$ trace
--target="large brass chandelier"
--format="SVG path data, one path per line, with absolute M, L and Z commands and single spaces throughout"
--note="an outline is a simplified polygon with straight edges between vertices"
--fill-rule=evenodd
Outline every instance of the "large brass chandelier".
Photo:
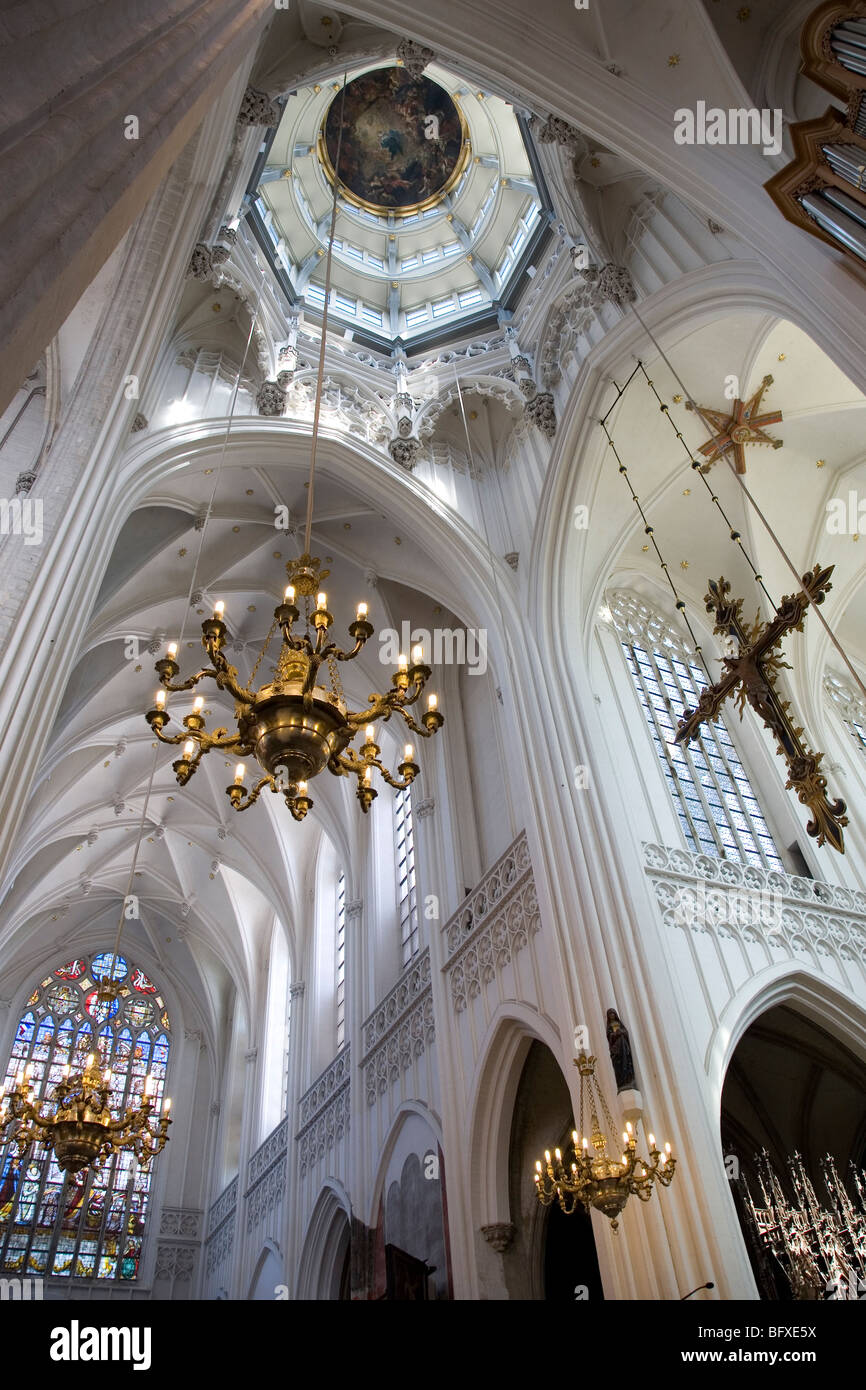
M 152 1078 L 146 1079 L 144 1096 L 134 1108 L 127 1108 L 119 1118 L 113 1118 L 110 1105 L 111 1069 L 99 1070 L 95 1054 L 89 1054 L 82 1072 L 75 1074 L 65 1065 L 63 1079 L 55 1085 L 52 1095 L 40 1103 L 35 1097 L 29 1067 L 8 1092 L 4 1081 L 0 1115 L 0 1143 L 14 1142 L 20 1158 L 32 1145 L 43 1144 L 53 1150 L 60 1170 L 74 1172 L 99 1163 L 101 1159 L 124 1150 L 130 1151 L 144 1169 L 164 1147 L 168 1139 L 170 1099 L 164 1099 L 159 1116 L 154 1109 Z
M 595 1057 L 582 1052 L 575 1061 L 580 1073 L 580 1098 L 579 1129 L 572 1132 L 572 1147 L 564 1157 L 557 1147 L 552 1155 L 545 1150 L 544 1163 L 537 1161 L 534 1179 L 539 1200 L 544 1207 L 556 1200 L 565 1214 L 572 1214 L 580 1204 L 588 1211 L 594 1207 L 610 1219 L 614 1232 L 618 1230 L 618 1218 L 630 1196 L 634 1195 L 644 1202 L 650 1201 L 655 1181 L 668 1187 L 677 1168 L 668 1142 L 660 1152 L 652 1134 L 648 1134 L 650 1162 L 637 1156 L 637 1136 L 630 1120 L 622 1134 L 622 1149 L 619 1157 L 612 1157 L 607 1150 L 608 1137 L 612 1140 L 614 1125 L 608 1106 L 595 1078 Z M 583 1130 L 584 1089 L 589 1093 L 591 1125 L 589 1137 Z M 603 1112 L 607 1128 L 607 1136 L 601 1127 L 598 1116 L 599 1105 Z
M 179 783 L 184 786 L 195 772 L 203 756 L 212 750 L 254 756 L 264 774 L 248 790 L 244 763 L 237 764 L 233 784 L 225 788 L 235 811 L 245 810 L 255 802 L 265 788 L 282 795 L 294 819 L 302 820 L 312 806 L 307 784 L 326 767 L 336 776 L 356 775 L 358 799 L 365 814 L 378 793 L 371 783 L 374 768 L 396 790 L 409 786 L 420 770 L 414 759 L 414 744 L 406 743 L 396 779 L 381 762 L 374 721 L 399 714 L 413 733 L 427 739 L 444 724 L 435 693 L 429 695 L 419 724 L 409 711 L 416 705 L 431 674 L 419 645 L 412 648 L 411 659 L 401 654 L 388 692 L 369 695 L 367 710 L 350 712 L 344 697 L 336 663 L 355 659 L 373 632 L 366 603 L 359 603 L 355 620 L 347 627 L 355 645 L 346 651 L 327 638 L 334 619 L 320 585 L 329 572 L 321 570 L 319 559 L 306 553 L 286 567 L 291 582 L 274 613 L 274 621 L 247 685 L 240 685 L 236 668 L 228 663 L 223 651 L 228 637 L 222 602 L 216 604 L 214 616 L 202 622 L 202 644 L 212 663 L 182 683 L 173 683 L 178 673 L 177 644 L 169 644 L 168 655 L 155 664 L 163 687 L 146 717 L 157 737 L 164 743 L 183 746 L 180 758 L 172 764 Z M 184 732 L 170 736 L 163 733 L 168 717 L 165 691 L 179 693 L 193 688 L 207 676 L 235 698 L 236 734 L 224 728 L 206 731 L 202 696 L 195 697 L 192 712 L 183 717 Z M 272 680 L 252 689 L 258 666 L 277 627 L 282 634 L 282 645 Z M 350 746 L 363 726 L 366 739 L 358 752 Z M 301 614 L 295 600 L 304 599 L 304 628 L 296 630 Z M 326 662 L 329 677 L 319 673 Z
M 308 488 L 304 553 L 285 567 L 290 581 L 246 686 L 240 683 L 238 673 L 223 654 L 228 638 L 223 601 L 215 604 L 213 616 L 202 623 L 202 644 L 211 664 L 179 684 L 178 643 L 169 643 L 167 655 L 155 664 L 162 688 L 146 718 L 160 742 L 182 746 L 180 758 L 172 764 L 179 784 L 184 786 L 195 773 L 203 756 L 212 750 L 254 757 L 264 775 L 247 788 L 245 763 L 237 763 L 233 783 L 225 789 L 233 808 L 239 812 L 252 806 L 265 788 L 282 794 L 294 820 L 302 821 L 312 806 L 307 784 L 326 767 L 336 776 L 356 775 L 358 799 L 365 814 L 378 794 L 371 781 L 374 767 L 394 789 L 406 789 L 421 770 L 414 760 L 414 743 L 406 743 L 396 778 L 382 765 L 374 721 L 399 714 L 413 734 L 427 739 L 445 723 L 435 694 L 430 694 L 419 724 L 408 711 L 418 703 L 431 674 L 420 645 L 400 657 L 388 691 L 369 695 L 366 710 L 350 713 L 343 693 L 337 663 L 355 660 L 373 633 L 366 603 L 360 603 L 348 631 L 354 645 L 346 651 L 327 637 L 334 620 L 321 585 L 329 573 L 311 553 L 315 469 L 324 375 L 332 260 L 337 211 L 342 125 L 341 117 L 334 178 Z M 168 721 L 167 694 L 191 690 L 207 677 L 235 699 L 236 733 L 224 728 L 206 731 L 203 696 L 196 696 L 191 711 L 182 717 L 183 731 L 168 736 L 163 732 Z M 283 640 L 272 679 L 254 689 L 258 668 L 278 627 Z M 359 751 L 349 746 L 364 727 L 365 740 Z

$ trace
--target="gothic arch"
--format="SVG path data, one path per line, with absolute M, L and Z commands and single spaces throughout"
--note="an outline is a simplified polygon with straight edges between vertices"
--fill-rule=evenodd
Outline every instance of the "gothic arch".
M 501 1006 L 492 1020 L 482 1047 L 468 1107 L 470 1221 L 474 1230 L 511 1221 L 508 1173 L 508 1155 L 513 1110 L 522 1072 L 532 1042 L 538 1040 L 559 1060 L 562 1042 L 557 1029 L 529 1006 L 512 1002 Z
M 295 1297 L 299 1300 L 328 1300 L 338 1297 L 340 1277 L 346 1250 L 350 1240 L 352 1216 L 350 1200 L 344 1187 L 336 1179 L 328 1179 L 318 1197 L 303 1237 Z
M 810 968 L 794 968 L 787 962 L 771 967 L 752 979 L 732 996 L 720 1016 L 707 1050 L 705 1067 L 710 1087 L 710 1099 L 717 1123 L 726 1071 L 738 1044 L 748 1029 L 763 1013 L 777 1005 L 788 1004 L 835 1036 L 866 1064 L 866 1008 L 848 997 Z
M 254 1267 L 254 1271 L 248 1286 L 247 1301 L 262 1301 L 273 1300 L 276 1296 L 276 1290 L 285 1284 L 284 1258 L 277 1244 L 270 1239 L 266 1239 Z
M 389 1164 L 401 1132 L 409 1115 L 416 1115 L 428 1126 L 443 1155 L 445 1154 L 441 1122 L 436 1114 L 420 1101 L 410 1100 L 402 1103 L 396 1113 L 390 1129 L 381 1149 L 369 1207 L 370 1225 L 374 1229 L 378 1220 L 380 1205 L 385 1196 L 384 1185 Z

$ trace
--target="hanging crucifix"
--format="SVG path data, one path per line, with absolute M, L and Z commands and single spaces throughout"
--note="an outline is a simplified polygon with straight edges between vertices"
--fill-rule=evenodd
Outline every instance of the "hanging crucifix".
M 741 615 L 742 599 L 729 599 L 730 585 L 724 578 L 709 582 L 705 599 L 707 611 L 716 613 L 715 633 L 729 639 L 736 654 L 722 657 L 725 673 L 717 683 L 702 690 L 696 710 L 684 710 L 674 742 L 685 745 L 697 734 L 703 722 L 714 719 L 728 697 L 732 696 L 741 716 L 747 701 L 776 738 L 778 754 L 786 759 L 788 771 L 787 789 L 796 791 L 800 802 L 809 808 L 813 817 L 807 824 L 808 834 L 816 837 L 819 847 L 826 842 L 844 854 L 842 827 L 849 824 L 844 800 L 829 801 L 826 792 L 827 782 L 820 769 L 824 754 L 812 752 L 802 739 L 803 729 L 794 725 L 788 701 L 781 698 L 775 686 L 781 668 L 792 669 L 777 648 L 788 632 L 803 630 L 805 613 L 810 603 L 820 604 L 832 586 L 829 582 L 834 566 L 824 569 L 817 565 L 801 579 L 804 591 L 783 598 L 772 621 L 762 625 L 759 615 L 750 631 L 745 628 Z

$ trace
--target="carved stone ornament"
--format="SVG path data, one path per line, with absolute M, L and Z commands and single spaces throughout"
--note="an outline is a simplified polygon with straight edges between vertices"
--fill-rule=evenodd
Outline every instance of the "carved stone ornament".
M 398 420 L 397 425 L 398 434 L 400 438 L 408 438 L 412 432 L 412 420 L 407 416 L 403 416 Z
M 421 445 L 419 440 L 415 438 L 402 439 L 397 437 L 389 443 L 389 453 L 396 463 L 410 471 L 414 468 Z
M 630 273 L 626 267 L 609 261 L 600 268 L 591 266 L 584 273 L 584 279 L 590 290 L 590 301 L 594 308 L 609 300 L 622 308 L 636 298 L 634 286 Z
M 209 280 L 213 266 L 211 249 L 200 241 L 193 249 L 187 274 L 201 281 Z
M 524 418 L 535 425 L 548 439 L 552 439 L 556 432 L 557 422 L 553 395 L 549 392 L 537 392 L 526 404 L 524 408 Z
M 278 381 L 265 381 L 259 389 L 256 395 L 256 406 L 259 414 L 268 417 L 277 417 L 283 415 L 286 405 L 286 392 Z
M 421 77 L 425 69 L 435 58 L 435 51 L 409 39 L 403 38 L 397 46 L 396 55 L 398 61 L 406 70 L 410 77 L 416 80 Z
M 140 432 L 147 428 L 149 423 L 147 417 L 140 412 L 137 412 L 133 420 L 131 428 L 132 433 Z
M 245 92 L 237 118 L 238 124 L 245 125 L 275 127 L 279 125 L 282 113 L 278 104 L 265 93 L 249 85 Z
M 519 552 L 508 552 L 504 557 L 507 564 L 516 572 L 518 568 L 519 558 Z
M 481 1233 L 487 1243 L 499 1254 L 504 1254 L 512 1245 L 516 1232 L 516 1227 L 511 1223 L 495 1223 L 481 1227 Z
M 580 133 L 563 119 L 549 115 L 544 123 L 537 121 L 536 137 L 541 144 L 556 144 L 574 152 L 580 147 L 581 141 Z
M 29 470 L 20 473 L 16 479 L 15 488 L 16 495 L 28 494 L 36 480 L 37 475 L 35 471 Z

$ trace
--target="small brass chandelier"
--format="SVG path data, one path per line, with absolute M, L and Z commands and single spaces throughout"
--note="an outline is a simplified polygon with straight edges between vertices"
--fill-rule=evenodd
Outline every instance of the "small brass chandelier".
M 434 694 L 430 694 L 419 725 L 409 711 L 418 701 L 431 674 L 419 645 L 412 648 L 411 659 L 401 655 L 388 692 L 368 696 L 368 709 L 350 713 L 344 697 L 336 663 L 356 659 L 374 630 L 368 619 L 368 604 L 359 603 L 355 620 L 347 627 L 355 645 L 346 651 L 326 637 L 333 621 L 321 583 L 330 571 L 321 570 L 319 559 L 306 553 L 285 567 L 291 581 L 274 613 L 274 621 L 247 685 L 240 685 L 236 668 L 228 663 L 223 651 L 228 637 L 222 602 L 215 604 L 214 616 L 202 622 L 202 644 L 212 664 L 181 683 L 172 683 L 179 672 L 176 643 L 169 644 L 168 655 L 155 664 L 162 686 L 146 719 L 161 742 L 183 746 L 180 758 L 172 764 L 179 784 L 187 784 L 205 754 L 213 750 L 253 755 L 265 774 L 248 790 L 244 763 L 237 765 L 233 784 L 225 788 L 233 809 L 240 811 L 252 806 L 265 788 L 282 795 L 294 819 L 301 821 L 314 804 L 307 793 L 308 782 L 326 767 L 336 776 L 357 776 L 357 796 L 365 814 L 378 793 L 371 783 L 374 767 L 395 790 L 409 786 L 420 770 L 414 759 L 414 744 L 405 744 L 396 779 L 380 761 L 374 721 L 399 714 L 413 733 L 427 739 L 445 723 Z M 166 691 L 176 693 L 192 689 L 207 676 L 235 698 L 236 734 L 222 728 L 207 733 L 200 695 L 182 721 L 185 731 L 172 736 L 162 733 L 170 717 L 166 709 Z M 273 679 L 256 689 L 251 688 L 259 665 L 278 626 L 283 639 Z M 305 627 L 295 631 L 300 616 L 295 597 L 305 599 Z M 363 726 L 366 738 L 359 752 L 349 746 Z M 331 677 L 327 686 L 319 674 L 325 662 Z
M 72 1173 L 99 1163 L 102 1158 L 125 1150 L 131 1152 L 143 1169 L 163 1150 L 168 1139 L 170 1099 L 163 1100 L 161 1116 L 154 1109 L 152 1077 L 146 1079 L 144 1096 L 135 1108 L 127 1108 L 117 1120 L 112 1115 L 110 1104 L 111 1069 L 99 1070 L 95 1054 L 89 1054 L 82 1072 L 74 1074 L 66 1064 L 62 1080 L 55 1085 L 52 1095 L 40 1103 L 34 1098 L 29 1066 L 8 1093 L 4 1081 L 0 1115 L 0 1143 L 14 1142 L 20 1158 L 31 1145 L 43 1144 L 52 1149 L 61 1170 Z
M 311 553 L 315 471 L 324 376 L 333 247 L 341 178 L 335 172 L 326 268 L 316 394 L 311 443 L 304 553 L 285 567 L 290 581 L 246 686 L 223 654 L 228 637 L 222 601 L 216 603 L 213 616 L 202 623 L 202 644 L 211 664 L 182 683 L 176 683 L 178 643 L 169 643 L 167 655 L 155 664 L 162 688 L 146 718 L 160 742 L 184 746 L 173 766 L 179 785 L 185 785 L 196 771 L 203 756 L 212 750 L 254 756 L 264 774 L 248 790 L 244 763 L 237 764 L 233 784 L 226 788 L 232 807 L 239 812 L 255 804 L 264 788 L 282 794 L 294 819 L 301 822 L 314 804 L 308 795 L 308 783 L 326 767 L 336 776 L 357 776 L 357 797 L 365 814 L 378 794 L 371 781 L 374 767 L 389 785 L 398 790 L 408 787 L 421 770 L 414 760 L 414 744 L 406 743 L 396 779 L 381 763 L 374 721 L 399 714 L 412 732 L 423 739 L 432 736 L 444 723 L 435 694 L 430 694 L 419 724 L 408 711 L 420 698 L 431 674 L 419 645 L 400 657 L 388 692 L 370 694 L 366 711 L 350 713 L 342 690 L 337 663 L 355 660 L 373 633 L 366 602 L 358 604 L 355 621 L 347 628 L 355 645 L 347 651 L 327 638 L 333 619 L 321 584 L 329 573 Z M 222 727 L 208 733 L 203 715 L 204 699 L 199 695 L 182 721 L 185 731 L 168 737 L 163 731 L 169 720 L 165 692 L 179 693 L 194 688 L 206 676 L 234 697 L 237 733 Z M 283 637 L 273 679 L 254 690 L 257 670 L 278 627 Z M 349 747 L 363 726 L 366 739 L 359 752 Z M 294 630 L 302 614 L 295 599 L 304 600 L 304 629 Z M 320 670 L 327 663 L 329 685 L 320 680 Z M 335 170 L 340 168 L 341 119 Z
M 538 1159 L 534 1179 L 539 1200 L 544 1207 L 556 1200 L 565 1214 L 572 1214 L 580 1203 L 588 1212 L 594 1207 L 610 1219 L 614 1233 L 618 1230 L 618 1218 L 630 1196 L 637 1195 L 643 1203 L 649 1201 L 656 1181 L 668 1187 L 677 1168 L 668 1142 L 660 1152 L 652 1134 L 648 1134 L 650 1158 L 649 1163 L 637 1156 L 637 1138 L 632 1123 L 628 1122 L 622 1136 L 623 1149 L 620 1158 L 612 1158 L 607 1151 L 607 1138 L 599 1123 L 598 1112 L 599 1104 L 605 1117 L 608 1138 L 613 1138 L 614 1123 L 603 1094 L 595 1078 L 595 1057 L 582 1052 L 574 1061 L 580 1072 L 580 1098 L 579 1129 L 572 1132 L 573 1147 L 564 1157 L 557 1147 L 552 1160 L 550 1151 L 545 1151 L 544 1164 Z M 583 1130 L 584 1086 L 589 1092 L 591 1127 L 589 1138 Z

